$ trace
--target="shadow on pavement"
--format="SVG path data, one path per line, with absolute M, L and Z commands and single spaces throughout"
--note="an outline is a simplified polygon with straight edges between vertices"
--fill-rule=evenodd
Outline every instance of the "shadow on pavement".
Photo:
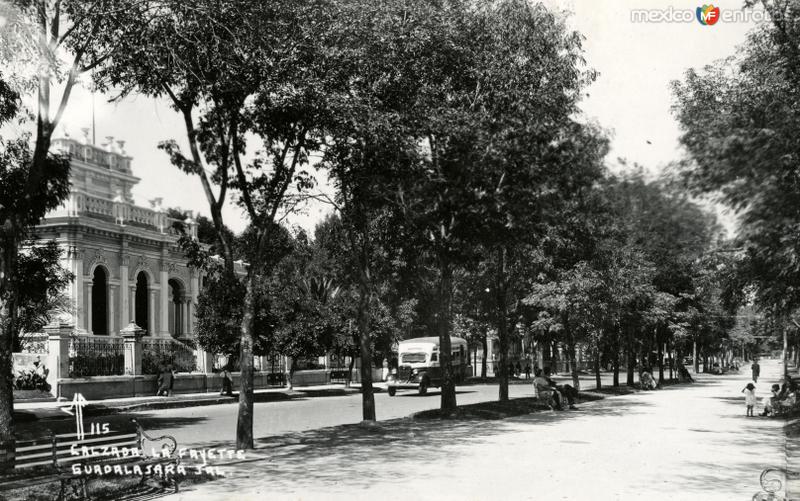
M 426 419 L 418 420 L 407 418 L 380 422 L 375 425 L 354 424 L 331 427 L 264 438 L 256 440 L 256 450 L 248 453 L 248 460 L 224 465 L 229 474 L 228 478 L 205 484 L 202 488 L 204 494 L 213 495 L 230 492 L 233 484 L 239 485 L 248 478 L 256 479 L 263 492 L 302 492 L 305 484 L 316 488 L 346 484 L 348 488 L 365 488 L 376 482 L 397 480 L 402 473 L 403 464 L 421 467 L 441 465 L 465 446 L 472 448 L 479 447 L 493 436 L 518 430 L 520 424 L 540 427 L 551 427 L 570 419 L 589 416 L 616 416 L 638 412 L 650 404 L 616 398 L 588 403 L 579 411 L 544 411 L 502 420 L 467 419 L 449 420 Z M 204 443 L 205 447 L 230 447 L 228 442 Z
M 410 389 L 408 390 L 399 390 L 393 398 L 402 397 L 408 397 L 425 398 L 433 396 L 441 396 L 441 390 L 429 390 L 427 394 L 421 396 L 416 390 Z M 478 393 L 473 390 L 456 390 L 456 395 L 475 393 Z

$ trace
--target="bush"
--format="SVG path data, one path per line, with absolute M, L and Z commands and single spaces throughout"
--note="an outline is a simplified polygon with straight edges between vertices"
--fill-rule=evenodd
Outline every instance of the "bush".
M 34 364 L 34 368 L 24 371 L 18 371 L 18 375 L 14 378 L 14 388 L 17 390 L 39 390 L 45 392 L 49 392 L 51 387 L 47 381 L 49 370 L 43 366 L 39 360 L 33 362 Z

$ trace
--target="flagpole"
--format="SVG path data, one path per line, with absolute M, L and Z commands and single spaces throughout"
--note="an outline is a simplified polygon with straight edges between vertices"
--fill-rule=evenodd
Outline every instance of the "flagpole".
M 92 145 L 96 145 L 96 138 L 95 115 L 95 94 L 93 89 L 92 91 L 92 97 L 91 101 L 92 105 Z

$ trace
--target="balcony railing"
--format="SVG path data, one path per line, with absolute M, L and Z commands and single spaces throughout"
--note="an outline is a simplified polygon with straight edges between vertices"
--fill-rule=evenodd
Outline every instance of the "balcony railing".
M 99 197 L 79 192 L 73 192 L 67 203 L 67 214 L 71 216 L 86 215 L 101 218 L 120 225 L 130 225 L 148 228 L 166 234 L 177 235 L 174 224 L 182 221 L 167 216 L 163 210 L 146 208 L 124 201 L 112 201 Z M 197 225 L 190 221 L 185 227 L 190 236 L 196 237 L 196 231 Z

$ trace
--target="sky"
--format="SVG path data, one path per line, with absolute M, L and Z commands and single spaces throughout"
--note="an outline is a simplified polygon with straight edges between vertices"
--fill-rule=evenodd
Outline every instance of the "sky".
M 734 53 L 758 20 L 729 17 L 742 12 L 743 0 L 726 0 L 712 4 L 720 9 L 719 22 L 702 25 L 694 15 L 699 3 L 682 0 L 667 1 L 623 0 L 545 0 L 548 6 L 569 13 L 569 27 L 583 33 L 586 64 L 599 73 L 597 80 L 588 88 L 581 108 L 586 119 L 594 120 L 611 132 L 612 148 L 606 161 L 610 168 L 618 170 L 617 157 L 624 157 L 630 165 L 638 163 L 652 176 L 657 176 L 668 164 L 681 158 L 683 154 L 678 143 L 680 129 L 670 109 L 672 101 L 670 82 L 680 78 L 688 68 L 701 68 Z M 185 133 L 180 117 L 164 102 L 138 96 L 127 97 L 117 102 L 108 102 L 108 97 L 79 89 L 72 97 L 60 133 L 66 132 L 75 137 L 81 137 L 81 128 L 91 126 L 94 109 L 97 142 L 102 143 L 107 135 L 126 142 L 127 153 L 133 157 L 132 166 L 134 174 L 142 179 L 133 192 L 137 200 L 143 206 L 151 198 L 162 197 L 166 206 L 179 207 L 208 215 L 207 202 L 198 179 L 185 175 L 169 164 L 167 156 L 156 148 L 159 141 L 173 138 L 182 143 Z M 317 204 L 307 208 L 305 214 L 293 217 L 290 222 L 309 231 L 330 210 L 329 206 Z M 246 221 L 239 207 L 229 206 L 224 211 L 225 222 L 237 232 L 244 228 Z M 733 229 L 733 218 L 717 208 L 720 218 L 729 230 Z M 642 22 L 645 15 L 650 22 Z

